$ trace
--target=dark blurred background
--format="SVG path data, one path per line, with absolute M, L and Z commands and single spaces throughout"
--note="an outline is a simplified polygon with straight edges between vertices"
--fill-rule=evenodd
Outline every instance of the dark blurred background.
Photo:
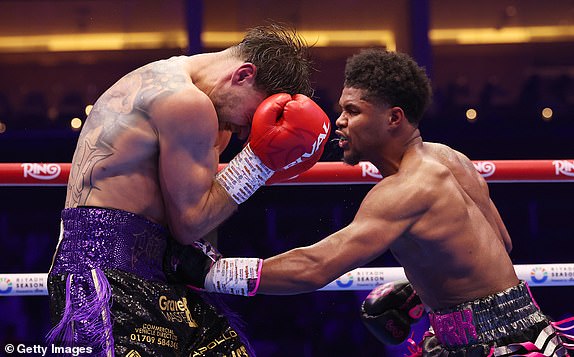
M 446 143 L 475 160 L 536 159 L 574 159 L 574 0 L 485 0 L 478 2 L 447 0 L 331 0 L 286 1 L 244 0 L 203 1 L 199 0 L 113 0 L 0 1 L 0 162 L 70 162 L 79 132 L 71 123 L 84 121 L 87 109 L 105 89 L 129 71 L 151 61 L 173 56 L 220 50 L 240 40 L 245 29 L 272 20 L 294 25 L 314 47 L 311 51 L 317 70 L 313 77 L 317 100 L 335 122 L 345 59 L 364 47 L 378 46 L 409 53 L 426 68 L 433 82 L 434 102 L 421 126 L 424 139 Z M 244 318 L 248 335 L 260 356 L 400 356 L 406 352 L 406 345 L 392 348 L 381 345 L 366 330 L 359 321 L 359 306 L 367 291 L 350 292 L 318 292 L 296 296 L 228 297 L 228 303 Z M 297 246 L 310 244 L 349 223 L 370 185 L 265 186 L 217 231 L 220 250 L 226 255 L 269 256 Z M 574 263 L 574 236 L 571 223 L 574 183 L 498 183 L 489 186 L 514 241 L 514 264 Z M 47 272 L 56 243 L 65 188 L 0 187 L 0 273 Z M 47 297 L 0 297 L 0 344 L 24 342 L 40 344 L 49 326 Z M 557 320 L 574 314 L 574 287 L 540 287 L 532 291 L 544 311 Z M 398 266 L 390 254 L 386 253 L 369 266 Z M 226 163 L 243 144 L 234 140 L 220 159 Z M 338 151 L 328 147 L 322 161 L 339 161 Z M 427 327 L 427 320 L 417 324 L 416 337 Z

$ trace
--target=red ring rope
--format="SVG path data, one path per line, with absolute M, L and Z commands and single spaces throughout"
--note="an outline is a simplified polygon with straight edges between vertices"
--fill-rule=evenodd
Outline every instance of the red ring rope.
M 561 159 L 559 160 L 503 160 L 473 161 L 474 165 L 481 175 L 489 182 L 574 182 L 574 159 Z M 371 163 L 363 162 L 355 166 L 350 166 L 340 162 L 319 162 L 309 170 L 301 175 L 278 185 L 315 184 L 372 184 L 377 182 L 382 178 L 378 170 Z M 71 164 L 67 163 L 0 163 L 0 186 L 65 186 L 69 176 Z M 219 170 L 226 164 L 220 164 Z

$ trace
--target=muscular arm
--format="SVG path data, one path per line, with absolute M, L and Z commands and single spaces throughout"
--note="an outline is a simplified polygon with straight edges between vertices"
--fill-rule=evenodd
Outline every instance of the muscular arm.
M 352 223 L 337 232 L 310 246 L 294 249 L 265 260 L 263 264 L 260 283 L 258 293 L 279 295 L 284 294 L 294 294 L 313 291 L 320 288 L 347 272 L 365 264 L 386 251 L 392 243 L 404 233 L 423 213 L 422 204 L 413 204 L 412 199 L 415 193 L 402 186 L 395 186 L 391 181 L 387 186 L 381 182 L 369 193 L 362 203 Z
M 168 98 L 156 107 L 153 116 L 157 117 L 160 144 L 159 169 L 159 181 L 161 186 L 168 223 L 172 232 L 177 240 L 184 244 L 188 244 L 210 232 L 233 213 L 238 206 L 222 187 L 214 181 L 218 163 L 219 147 L 217 140 L 219 134 L 216 113 L 209 99 L 195 90 L 179 92 Z

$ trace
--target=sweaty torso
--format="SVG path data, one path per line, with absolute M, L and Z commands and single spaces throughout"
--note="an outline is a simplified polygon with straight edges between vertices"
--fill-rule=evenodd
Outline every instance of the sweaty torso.
M 157 61 L 142 67 L 126 75 L 113 85 L 98 99 L 88 117 L 80 135 L 72 163 L 72 167 L 67 190 L 66 207 L 87 206 L 95 206 L 120 209 L 139 214 L 159 223 L 165 223 L 165 214 L 158 174 L 159 136 L 157 122 L 161 117 L 152 114 L 155 105 L 166 98 L 194 87 L 186 70 L 186 57 L 175 57 L 168 60 Z
M 478 175 L 472 163 L 460 153 L 440 144 L 424 143 L 424 147 L 411 154 L 406 154 L 399 170 L 408 170 L 411 174 L 404 178 L 421 187 L 421 198 L 428 207 L 408 231 L 391 245 L 391 251 L 404 268 L 408 278 L 413 284 L 424 303 L 434 309 L 449 307 L 503 290 L 518 283 L 513 267 L 504 244 L 506 229 L 498 224 L 499 216 L 491 202 L 486 184 Z

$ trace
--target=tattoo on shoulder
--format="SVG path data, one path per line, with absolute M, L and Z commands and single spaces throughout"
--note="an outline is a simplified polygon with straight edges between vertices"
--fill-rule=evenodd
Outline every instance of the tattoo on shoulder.
M 113 113 L 124 114 L 129 114 L 135 111 L 142 113 L 147 117 L 151 107 L 158 99 L 168 96 L 181 90 L 189 86 L 190 78 L 183 72 L 172 64 L 160 61 L 143 67 L 125 76 L 106 92 L 103 98 L 103 104 L 106 110 Z
M 134 127 L 137 120 L 149 120 L 151 106 L 158 100 L 188 87 L 191 79 L 174 63 L 168 60 L 149 64 L 126 75 L 106 91 L 96 103 L 89 115 L 78 141 L 78 146 L 74 154 L 73 165 L 68 184 L 68 193 L 65 206 L 70 207 L 86 204 L 92 190 L 97 189 L 93 182 L 93 172 L 97 164 L 113 155 L 119 139 L 124 133 Z

